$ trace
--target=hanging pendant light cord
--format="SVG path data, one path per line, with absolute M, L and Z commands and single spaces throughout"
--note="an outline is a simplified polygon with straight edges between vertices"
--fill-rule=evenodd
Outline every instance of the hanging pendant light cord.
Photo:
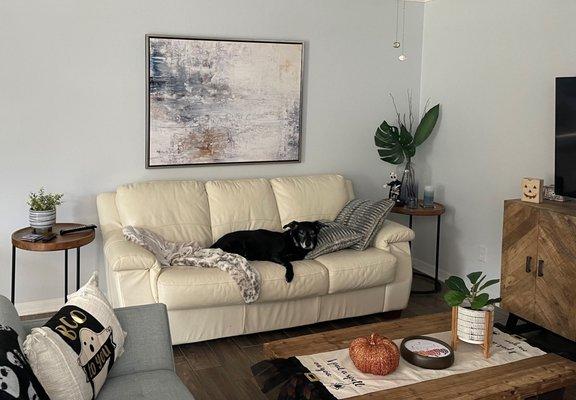
M 396 0 L 396 23 L 395 38 L 395 42 L 398 42 L 399 26 L 399 10 L 400 6 L 399 4 L 401 0 Z
M 402 34 L 402 43 L 401 43 L 404 56 L 406 53 L 406 42 L 405 38 L 406 28 L 406 0 L 403 0 L 403 15 Z

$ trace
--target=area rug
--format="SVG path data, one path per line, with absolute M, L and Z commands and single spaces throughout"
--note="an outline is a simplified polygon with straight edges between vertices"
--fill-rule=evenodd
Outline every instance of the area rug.
M 494 329 L 491 357 L 486 360 L 480 346 L 459 342 L 453 366 L 443 370 L 429 370 L 414 366 L 401 359 L 398 369 L 393 373 L 386 376 L 379 376 L 362 373 L 355 368 L 346 349 L 290 358 L 283 365 L 281 360 L 273 360 L 253 366 L 253 373 L 264 392 L 272 391 L 272 386 L 278 386 L 280 394 L 274 397 L 280 399 L 344 399 L 413 384 L 513 362 L 546 354 L 545 352 L 499 330 Z M 443 332 L 427 335 L 450 343 L 451 332 Z M 399 347 L 402 339 L 394 341 Z M 304 396 L 302 390 L 308 391 Z M 277 371 L 272 373 L 272 369 Z

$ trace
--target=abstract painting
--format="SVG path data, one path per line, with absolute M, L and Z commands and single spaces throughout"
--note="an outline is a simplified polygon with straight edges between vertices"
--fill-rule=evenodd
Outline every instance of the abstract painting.
M 208 39 L 148 35 L 146 39 L 147 57 L 147 167 L 169 167 L 193 165 L 300 161 L 302 113 L 303 43 Z

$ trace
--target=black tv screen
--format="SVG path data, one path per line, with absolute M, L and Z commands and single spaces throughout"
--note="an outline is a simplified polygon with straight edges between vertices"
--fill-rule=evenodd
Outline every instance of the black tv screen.
M 555 131 L 555 190 L 556 194 L 566 196 L 572 198 L 576 198 L 576 77 L 556 78 L 556 108 Z

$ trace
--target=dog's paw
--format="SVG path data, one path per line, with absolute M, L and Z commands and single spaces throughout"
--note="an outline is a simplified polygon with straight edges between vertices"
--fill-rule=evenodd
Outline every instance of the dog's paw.
M 294 272 L 292 271 L 286 271 L 286 275 L 285 276 L 286 282 L 291 282 L 293 280 L 294 276 Z

